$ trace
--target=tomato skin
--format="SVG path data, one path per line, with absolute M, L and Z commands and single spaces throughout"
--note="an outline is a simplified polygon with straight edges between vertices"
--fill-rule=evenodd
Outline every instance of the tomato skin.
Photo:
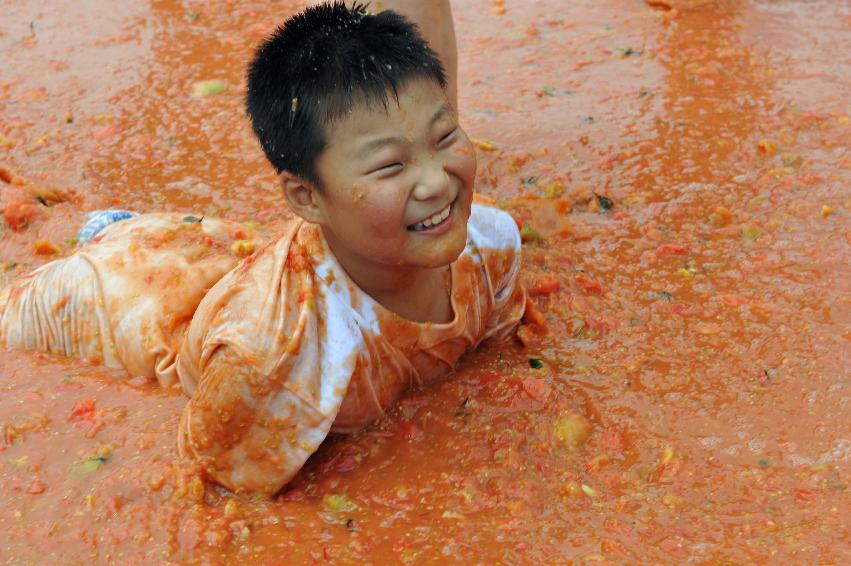
M 3 216 L 13 231 L 19 231 L 26 227 L 29 222 L 37 213 L 37 208 L 29 202 L 22 200 L 13 200 L 4 207 Z
M 523 390 L 531 397 L 536 400 L 543 402 L 547 400 L 551 394 L 552 388 L 549 383 L 548 383 L 542 379 L 523 379 L 522 384 Z
M 47 487 L 40 479 L 35 479 L 32 483 L 27 490 L 27 493 L 35 495 L 41 494 L 46 491 Z
M 532 279 L 530 283 L 526 285 L 526 289 L 529 296 L 550 295 L 556 293 L 560 288 L 560 282 L 553 274 L 540 274 Z
M 15 177 L 9 170 L 3 167 L 0 167 L 0 181 L 7 184 L 13 184 Z
M 85 399 L 77 402 L 74 406 L 71 413 L 68 418 L 69 421 L 74 422 L 78 422 L 92 419 L 96 410 L 95 401 L 89 399 Z
M 603 294 L 603 287 L 595 280 L 583 273 L 579 273 L 575 276 L 575 280 L 580 286 L 585 294 L 599 296 Z
M 658 257 L 682 257 L 689 254 L 689 247 L 677 244 L 663 244 L 656 248 L 655 255 Z

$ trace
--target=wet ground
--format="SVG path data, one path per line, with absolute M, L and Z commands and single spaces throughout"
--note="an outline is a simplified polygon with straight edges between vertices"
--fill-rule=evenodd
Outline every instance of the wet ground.
M 529 346 L 492 345 L 466 357 L 449 381 L 409 395 L 389 418 L 359 435 L 328 441 L 286 492 L 273 501 L 235 498 L 179 465 L 175 456 L 175 428 L 185 398 L 116 372 L 55 356 L 0 351 L 0 530 L 0 563 L 293 563 L 317 562 L 618 563 L 849 563 L 851 268 L 851 107 L 850 7 L 846 2 L 748 1 L 480 1 L 456 2 L 462 120 L 481 151 L 478 188 L 525 223 L 524 278 L 550 325 L 550 336 Z M 26 185 L 0 182 L 0 205 L 30 198 L 25 227 L 0 221 L 0 260 L 5 281 L 73 248 L 72 238 L 86 211 L 109 206 L 198 212 L 256 223 L 272 231 L 289 215 L 241 109 L 244 67 L 254 45 L 297 6 L 290 2 L 116 2 L 106 11 L 98 1 L 11 1 L 0 7 L 0 166 L 28 180 Z M 194 98 L 195 82 L 223 80 L 223 93 Z

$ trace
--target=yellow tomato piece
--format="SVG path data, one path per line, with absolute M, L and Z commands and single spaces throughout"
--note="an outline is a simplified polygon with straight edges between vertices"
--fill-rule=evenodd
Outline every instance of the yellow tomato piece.
M 492 142 L 484 140 L 473 140 L 473 144 L 482 151 L 489 152 L 495 151 L 497 149 L 497 145 Z
M 246 240 L 236 240 L 231 246 L 230 248 L 232 252 L 241 257 L 245 257 L 251 254 L 254 250 L 254 246 L 253 242 Z
M 37 240 L 34 245 L 34 253 L 37 255 L 55 255 L 60 253 L 61 249 L 55 244 L 47 240 Z
M 587 439 L 590 434 L 591 426 L 587 419 L 583 416 L 575 413 L 570 413 L 557 420 L 555 424 L 555 432 L 558 439 L 570 447 L 575 448 L 583 444 Z

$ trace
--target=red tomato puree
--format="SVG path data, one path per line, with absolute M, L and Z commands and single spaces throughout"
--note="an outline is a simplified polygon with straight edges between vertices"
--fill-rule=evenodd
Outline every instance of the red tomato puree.
M 848 564 L 851 462 L 851 152 L 849 4 L 830 1 L 474 0 L 454 3 L 460 54 L 461 118 L 480 151 L 478 191 L 512 213 L 524 227 L 524 279 L 551 331 L 547 337 L 522 335 L 528 344 L 490 345 L 465 357 L 448 381 L 407 395 L 389 417 L 359 434 L 327 440 L 286 491 L 272 499 L 236 498 L 184 466 L 176 458 L 176 424 L 186 400 L 178 390 L 164 390 L 97 365 L 29 352 L 0 352 L 0 564 L 217 564 L 388 563 L 699 563 Z M 0 166 L 13 174 L 0 174 L 2 282 L 73 250 L 73 236 L 88 210 L 108 207 L 205 213 L 272 230 L 290 215 L 242 111 L 245 65 L 260 39 L 298 7 L 295 2 L 155 2 L 68 0 L 7 2 L 0 11 Z M 202 96 L 192 96 L 196 82 L 220 80 Z

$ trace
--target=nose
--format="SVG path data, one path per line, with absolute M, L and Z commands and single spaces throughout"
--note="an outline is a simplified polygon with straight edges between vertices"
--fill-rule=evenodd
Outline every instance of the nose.
M 443 197 L 449 192 L 450 184 L 450 177 L 446 170 L 442 161 L 438 159 L 431 159 L 421 165 L 421 172 L 415 188 L 413 192 L 413 196 L 416 200 L 425 201 Z

